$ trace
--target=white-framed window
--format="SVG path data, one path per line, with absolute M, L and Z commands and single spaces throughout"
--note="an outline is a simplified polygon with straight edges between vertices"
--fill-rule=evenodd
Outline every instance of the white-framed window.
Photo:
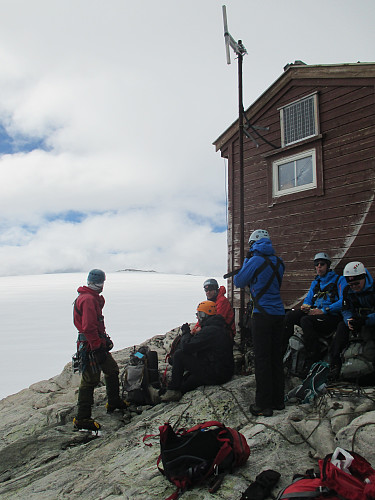
M 280 108 L 281 138 L 283 148 L 284 147 L 310 137 L 317 135 L 319 127 L 318 120 L 318 103 L 317 94 L 314 93 Z
M 292 193 L 306 190 L 316 188 L 317 184 L 316 165 L 316 153 L 315 148 L 298 154 L 277 160 L 273 162 L 273 196 L 276 197 L 283 196 Z

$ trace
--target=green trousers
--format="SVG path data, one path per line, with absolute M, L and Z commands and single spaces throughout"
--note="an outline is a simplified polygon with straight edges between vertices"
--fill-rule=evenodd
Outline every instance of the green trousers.
M 108 401 L 109 405 L 115 405 L 120 401 L 119 388 L 119 368 L 116 362 L 110 353 L 108 353 L 105 362 L 99 366 L 97 371 L 94 371 L 92 367 L 88 364 L 81 376 L 81 380 L 78 395 L 78 404 L 77 419 L 86 419 L 91 418 L 91 409 L 94 402 L 94 390 L 100 381 L 101 371 L 103 371 Z

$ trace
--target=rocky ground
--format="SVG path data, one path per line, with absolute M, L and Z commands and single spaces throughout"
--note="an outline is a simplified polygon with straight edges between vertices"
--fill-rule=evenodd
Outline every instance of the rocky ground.
M 158 437 L 151 438 L 152 447 L 145 446 L 142 439 L 146 435 L 158 433 L 158 427 L 167 421 L 179 428 L 189 428 L 197 423 L 209 420 L 217 420 L 244 433 L 251 450 L 250 457 L 244 466 L 227 475 L 220 489 L 213 497 L 219 499 L 240 499 L 242 493 L 261 471 L 272 468 L 282 475 L 275 492 L 289 484 L 294 473 L 317 467 L 317 459 L 333 452 L 337 446 L 358 452 L 375 466 L 375 390 L 371 388 L 363 389 L 341 384 L 332 387 L 312 405 L 292 405 L 268 418 L 253 418 L 247 408 L 254 399 L 255 385 L 254 375 L 237 375 L 226 385 L 201 387 L 187 394 L 178 402 L 145 407 L 140 415 L 133 411 L 130 422 L 126 422 L 121 413 L 107 414 L 105 408 L 105 386 L 96 389 L 93 414 L 103 426 L 102 436 L 98 438 L 73 430 L 72 419 L 75 413 L 79 375 L 73 375 L 69 363 L 61 374 L 47 381 L 40 382 L 0 402 L 0 498 L 5 499 L 101 499 L 165 499 L 176 490 L 159 472 L 156 463 L 160 450 Z M 156 337 L 145 343 L 158 352 L 161 374 L 165 366 L 164 357 L 178 329 Z M 213 499 L 204 486 L 184 493 L 183 499 Z M 122 371 L 129 358 L 131 348 L 113 353 Z M 288 381 L 291 387 L 296 381 Z

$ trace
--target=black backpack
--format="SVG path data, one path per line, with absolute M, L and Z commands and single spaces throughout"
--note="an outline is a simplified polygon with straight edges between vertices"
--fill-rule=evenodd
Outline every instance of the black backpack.
M 159 390 L 160 386 L 158 367 L 158 359 L 157 352 L 151 350 L 146 346 L 142 346 L 137 351 L 134 347 L 134 351 L 130 356 L 129 364 L 125 368 L 121 376 L 122 388 L 122 397 L 131 404 L 140 405 L 149 405 L 153 403 L 149 390 L 149 385 Z
M 157 464 L 161 473 L 177 486 L 177 491 L 168 499 L 177 498 L 187 489 L 195 485 L 200 485 L 211 477 L 212 481 L 209 486 L 209 491 L 214 494 L 220 486 L 226 472 L 232 472 L 233 468 L 244 464 L 250 455 L 250 449 L 244 436 L 236 430 L 228 427 L 218 421 L 209 421 L 197 425 L 188 430 L 182 429 L 175 432 L 169 423 L 159 427 L 161 452 Z M 158 466 L 161 461 L 164 469 Z

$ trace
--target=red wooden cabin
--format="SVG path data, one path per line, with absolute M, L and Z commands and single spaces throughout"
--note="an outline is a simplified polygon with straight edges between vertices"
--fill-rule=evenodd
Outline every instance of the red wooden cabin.
M 340 275 L 346 263 L 355 260 L 362 261 L 375 278 L 375 63 L 365 63 L 322 65 L 306 65 L 299 61 L 284 67 L 284 72 L 245 112 L 243 143 L 243 176 L 240 175 L 239 138 L 239 122 L 232 123 L 213 144 L 228 161 L 228 272 L 241 267 L 241 257 L 246 254 L 248 237 L 255 228 L 268 229 L 277 254 L 285 261 L 286 271 L 282 288 L 282 296 L 286 309 L 297 305 L 306 294 L 314 276 L 313 255 L 319 251 L 326 251 L 332 257 L 332 266 Z M 240 306 L 239 290 L 234 289 L 229 278 L 228 295 L 236 309 Z M 240 251 L 241 231 L 245 248 Z

